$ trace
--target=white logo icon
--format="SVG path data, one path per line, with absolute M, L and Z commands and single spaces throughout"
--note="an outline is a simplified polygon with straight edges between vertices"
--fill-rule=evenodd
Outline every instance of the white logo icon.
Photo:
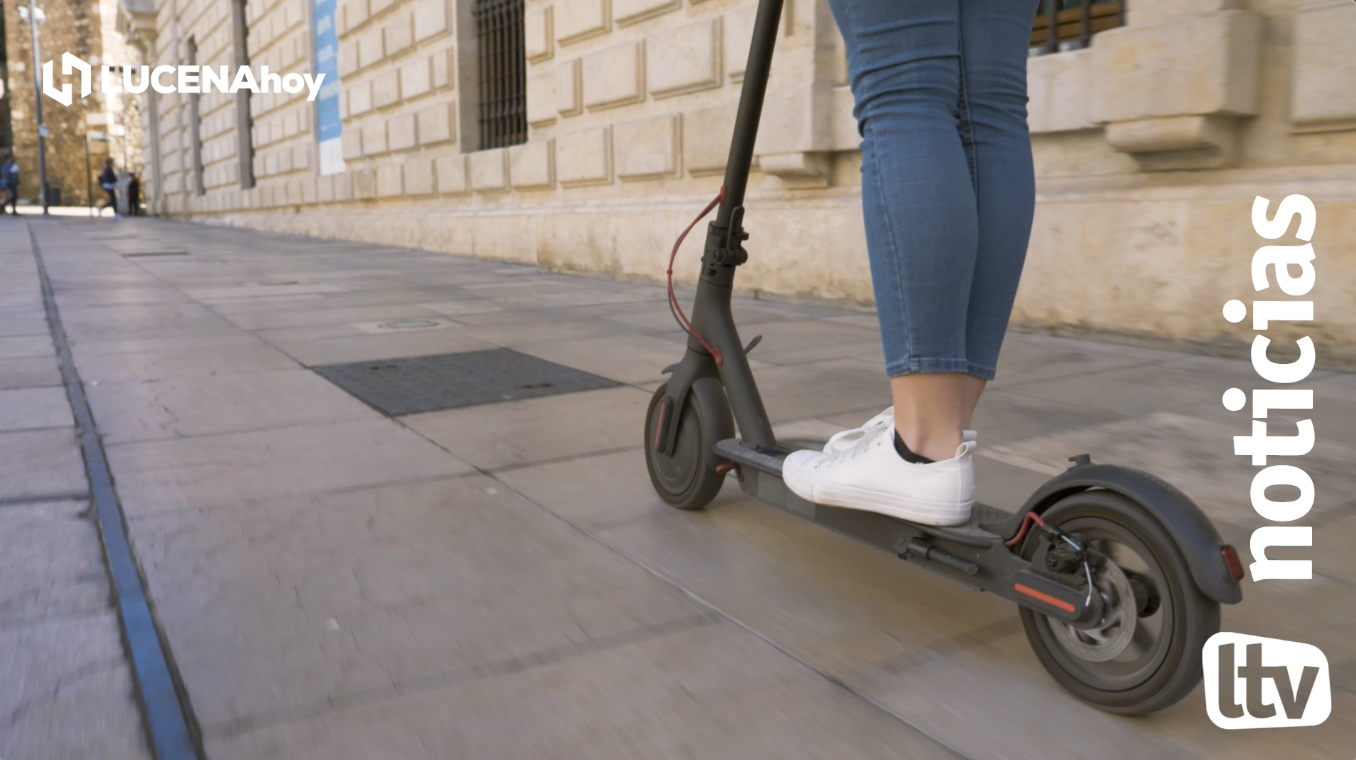
M 1206 642 L 1203 652 L 1204 682 L 1208 715 L 1216 725 L 1226 729 L 1241 729 L 1320 725 L 1330 716 L 1332 703 L 1328 661 L 1321 649 L 1308 644 L 1221 631 Z
M 80 95 L 81 99 L 90 95 L 92 91 L 91 76 L 92 72 L 91 65 L 77 57 L 67 52 L 62 54 L 62 75 L 69 76 L 77 69 L 80 74 Z M 72 102 L 71 84 L 62 84 L 59 89 L 52 85 L 53 73 L 53 61 L 46 61 L 42 67 L 42 88 L 44 94 L 65 106 L 70 106 Z

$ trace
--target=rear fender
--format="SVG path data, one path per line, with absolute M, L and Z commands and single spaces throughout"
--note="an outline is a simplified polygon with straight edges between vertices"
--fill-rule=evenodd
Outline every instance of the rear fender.
M 1085 463 L 1081 462 L 1046 483 L 1029 498 L 1019 515 L 1034 512 L 1039 514 L 1071 494 L 1093 489 L 1107 489 L 1129 498 L 1157 519 L 1181 550 L 1196 585 L 1207 597 L 1220 603 L 1235 604 L 1242 600 L 1241 586 L 1230 574 L 1222 553 L 1224 542 L 1211 522 L 1190 498 L 1167 482 L 1146 472 L 1114 465 Z

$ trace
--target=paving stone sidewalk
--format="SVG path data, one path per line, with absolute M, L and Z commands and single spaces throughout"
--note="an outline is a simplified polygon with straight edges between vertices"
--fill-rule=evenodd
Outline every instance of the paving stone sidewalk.
M 1224 609 L 1224 629 L 1304 641 L 1323 647 L 1332 664 L 1334 715 L 1320 728 L 1225 733 L 1208 722 L 1200 689 L 1173 709 L 1139 720 L 1111 716 L 1076 703 L 1040 669 L 1011 604 L 960 588 L 743 496 L 733 481 L 705 512 L 678 513 L 652 495 L 639 437 L 646 403 L 684 344 L 656 286 L 541 272 L 532 266 L 160 220 L 0 220 L 0 684 L 0 759 L 150 757 L 89 503 L 83 465 L 43 308 L 29 232 L 40 251 L 111 468 L 135 553 L 206 757 L 212 760 L 470 758 L 1088 758 L 1351 758 L 1356 749 L 1356 649 L 1352 645 L 1356 580 L 1356 375 L 1314 373 L 1319 446 L 1303 463 L 1316 483 L 1314 581 L 1247 584 L 1244 604 Z M 1074 453 L 1152 470 L 1187 491 L 1241 550 L 1261 521 L 1248 504 L 1252 466 L 1232 454 L 1232 435 L 1247 433 L 1247 418 L 1220 405 L 1225 388 L 1256 386 L 1248 362 L 1013 333 L 978 417 L 980 499 L 1012 509 Z M 764 335 L 751 360 L 779 434 L 817 438 L 859 423 L 889 404 L 874 315 L 738 298 L 734 311 L 745 336 Z M 391 417 L 337 387 L 312 367 L 504 348 L 605 378 L 605 388 Z

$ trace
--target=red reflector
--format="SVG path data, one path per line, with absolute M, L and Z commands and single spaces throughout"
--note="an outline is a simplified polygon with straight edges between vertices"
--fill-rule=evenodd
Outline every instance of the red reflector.
M 659 449 L 661 442 L 661 437 L 663 430 L 663 423 L 667 406 L 662 400 L 659 409 L 659 416 L 656 424 L 656 428 L 654 444 L 654 449 Z
M 1013 588 L 1020 593 L 1029 596 L 1058 609 L 1071 613 L 1076 609 L 1074 605 L 1041 592 L 1020 583 L 1016 583 Z
M 1236 581 L 1241 580 L 1244 576 L 1244 570 L 1237 552 L 1235 548 L 1231 545 L 1224 545 L 1221 550 L 1221 554 L 1231 577 Z

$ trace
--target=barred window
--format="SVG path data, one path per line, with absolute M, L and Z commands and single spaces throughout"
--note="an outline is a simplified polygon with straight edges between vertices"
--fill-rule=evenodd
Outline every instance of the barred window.
M 1039 8 L 1041 12 L 1036 16 L 1030 40 L 1031 54 L 1038 55 L 1087 48 L 1096 33 L 1124 25 L 1125 0 L 1042 0 Z
M 524 35 L 524 0 L 475 0 L 474 13 L 478 46 L 479 119 L 481 149 L 494 148 L 523 143 L 527 140 L 525 81 L 526 69 Z

